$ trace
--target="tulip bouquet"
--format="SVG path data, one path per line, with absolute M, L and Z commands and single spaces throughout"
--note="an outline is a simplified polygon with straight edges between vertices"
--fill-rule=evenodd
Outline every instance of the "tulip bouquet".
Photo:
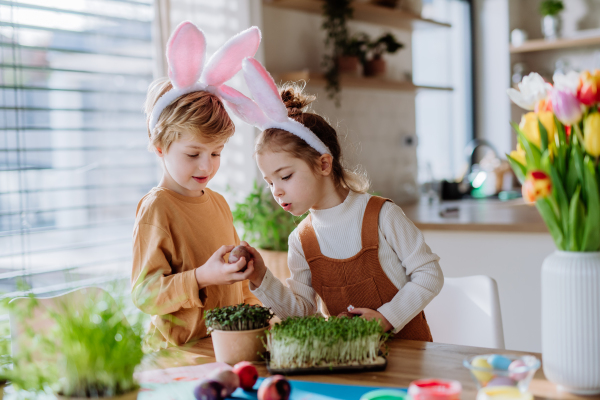
M 568 251 L 600 251 L 600 173 L 598 167 L 600 151 L 600 69 L 592 73 L 586 70 L 582 73 L 554 74 L 554 85 L 547 83 L 540 75 L 533 73 L 523 78 L 518 90 L 509 88 L 508 95 L 515 104 L 529 111 L 523 115 L 520 125 L 513 124 L 518 140 L 517 149 L 506 156 L 522 185 L 523 196 L 526 202 L 535 203 L 551 234 L 558 249 Z

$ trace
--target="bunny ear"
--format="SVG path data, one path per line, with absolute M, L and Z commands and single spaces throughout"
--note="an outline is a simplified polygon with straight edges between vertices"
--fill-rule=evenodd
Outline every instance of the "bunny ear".
M 241 119 L 249 124 L 262 128 L 266 127 L 271 122 L 255 102 L 238 91 L 226 85 L 221 85 L 218 89 L 217 95 L 223 100 L 231 111 Z
M 205 58 L 206 48 L 206 40 L 203 32 L 196 27 L 193 23 L 186 21 L 178 25 L 168 41 L 166 53 L 169 69 L 168 73 L 174 88 L 181 88 L 190 86 L 197 82 L 201 75 Z
M 231 38 L 220 48 L 212 56 L 207 63 L 202 78 L 202 82 L 211 86 L 220 86 L 234 76 L 241 68 L 241 63 L 244 58 L 254 56 L 260 44 L 261 38 L 261 31 L 256 27 L 252 27 Z
M 249 57 L 243 60 L 242 66 L 246 83 L 255 101 L 269 118 L 275 121 L 280 122 L 287 121 L 288 117 L 287 109 L 281 98 L 277 88 L 273 79 L 266 69 L 254 58 Z

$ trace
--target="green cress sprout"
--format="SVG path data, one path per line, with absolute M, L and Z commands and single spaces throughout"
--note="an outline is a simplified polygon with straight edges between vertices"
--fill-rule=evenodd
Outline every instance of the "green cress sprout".
M 326 319 L 320 316 L 310 316 L 308 317 L 290 317 L 273 326 L 267 335 L 267 348 L 270 352 L 270 367 L 275 368 L 290 368 L 344 365 L 356 363 L 361 364 L 371 364 L 376 362 L 380 349 L 389 336 L 383 329 L 377 320 L 367 320 L 362 318 L 332 317 Z
M 274 315 L 270 309 L 257 305 L 249 305 L 244 303 L 234 306 L 223 307 L 205 311 L 205 324 L 209 331 L 215 330 L 230 331 L 238 331 L 258 329 L 263 328 L 268 326 L 270 321 Z

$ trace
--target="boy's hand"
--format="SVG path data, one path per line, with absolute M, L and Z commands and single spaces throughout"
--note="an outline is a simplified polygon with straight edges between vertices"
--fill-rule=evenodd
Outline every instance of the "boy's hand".
M 393 328 L 390 322 L 380 313 L 378 311 L 366 308 L 355 308 L 349 312 L 356 315 L 360 315 L 363 318 L 368 319 L 366 320 L 378 319 L 385 332 L 387 332 Z
M 240 244 L 245 246 L 248 250 L 253 258 L 254 264 L 254 269 L 253 273 L 248 276 L 249 281 L 256 287 L 260 286 L 265 275 L 267 270 L 261 255 L 255 248 L 251 247 L 247 242 L 241 241 Z
M 224 256 L 231 251 L 236 246 L 230 245 L 228 246 L 221 246 L 209 259 L 206 263 L 195 270 L 195 275 L 200 289 L 212 285 L 226 285 L 245 280 L 254 272 L 254 263 L 251 259 L 247 264 L 244 257 L 240 258 L 236 263 L 231 264 L 225 263 Z M 239 271 L 245 267 L 243 266 L 247 266 L 244 272 Z

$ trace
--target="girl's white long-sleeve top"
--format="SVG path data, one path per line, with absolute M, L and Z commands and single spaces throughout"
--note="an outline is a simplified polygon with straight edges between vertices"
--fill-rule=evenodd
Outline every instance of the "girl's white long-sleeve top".
M 399 291 L 391 301 L 382 305 L 378 310 L 394 327 L 394 332 L 398 332 L 420 312 L 441 290 L 444 280 L 437 255 L 433 253 L 425 242 L 423 235 L 406 216 L 400 207 L 387 201 L 380 210 L 378 231 L 379 239 L 378 257 L 383 270 Z M 259 288 L 250 283 L 250 289 L 264 305 L 271 308 L 279 318 L 317 314 L 320 307 L 327 316 L 327 309 L 311 285 L 311 271 L 304 255 L 297 228 L 289 237 L 288 266 L 292 276 L 286 280 L 288 287 L 281 283 L 268 269 Z M 322 254 L 330 258 L 341 259 L 351 258 L 362 249 L 361 232 L 364 213 L 371 195 L 350 192 L 343 203 L 333 208 L 321 210 L 311 210 L 312 222 Z

